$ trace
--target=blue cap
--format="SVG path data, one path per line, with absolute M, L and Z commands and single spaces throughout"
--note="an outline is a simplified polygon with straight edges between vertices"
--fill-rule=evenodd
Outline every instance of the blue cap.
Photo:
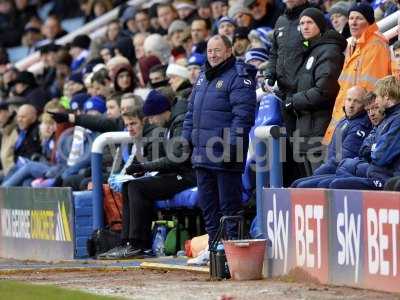
M 70 101 L 70 109 L 75 110 L 82 110 L 84 106 L 84 104 L 90 97 L 91 96 L 86 93 L 78 93 L 74 95 Z
M 188 66 L 192 65 L 196 65 L 201 66 L 205 63 L 205 56 L 202 54 L 194 52 L 189 58 L 188 61 Z
M 91 96 L 84 104 L 84 112 L 86 113 L 91 110 L 95 110 L 101 113 L 102 113 L 106 112 L 107 108 L 106 107 L 105 100 L 103 97 L 99 96 Z

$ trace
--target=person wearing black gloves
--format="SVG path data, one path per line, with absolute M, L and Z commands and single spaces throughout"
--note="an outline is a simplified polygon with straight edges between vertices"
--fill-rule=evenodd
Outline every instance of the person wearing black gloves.
M 346 48 L 347 44 L 345 39 L 337 32 L 333 30 L 327 30 L 327 25 L 323 14 L 319 9 L 313 8 L 307 8 L 300 14 L 300 28 L 303 39 L 303 55 L 300 67 L 295 75 L 295 88 L 292 94 L 286 96 L 283 109 L 287 115 L 295 120 L 295 132 L 290 136 L 294 138 L 294 145 L 293 149 L 295 158 L 299 158 L 299 162 L 304 160 L 304 165 L 307 176 L 311 176 L 313 172 L 323 161 L 323 154 L 321 141 L 331 118 L 333 106 L 340 87 L 339 86 L 338 80 L 344 61 L 344 57 L 343 52 Z
M 123 131 L 125 127 L 122 117 L 115 118 L 111 118 L 105 115 L 92 115 L 82 114 L 66 113 L 48 112 L 53 118 L 57 123 L 71 123 L 77 126 L 80 126 L 90 130 L 102 133 L 105 132 Z M 129 93 L 123 95 L 121 99 L 121 111 L 122 113 L 133 110 L 133 109 L 138 107 L 142 107 L 143 101 L 141 97 Z M 78 95 L 78 94 L 73 97 L 71 101 Z
M 167 155 L 159 158 L 154 158 L 150 161 L 135 160 L 126 170 L 127 174 L 133 175 L 137 178 L 124 184 L 122 189 L 124 202 L 129 203 L 129 210 L 123 213 L 123 229 L 122 233 L 123 245 L 113 249 L 100 258 L 112 259 L 133 258 L 143 257 L 150 254 L 151 242 L 151 225 L 153 217 L 154 201 L 170 198 L 179 192 L 197 185 L 192 169 L 187 145 L 179 141 L 187 107 L 187 101 L 177 100 L 171 108 L 170 102 L 167 97 L 153 89 L 149 94 L 143 106 L 144 115 L 148 118 L 149 123 L 166 129 L 164 140 L 164 145 Z M 146 175 L 140 177 L 141 173 Z

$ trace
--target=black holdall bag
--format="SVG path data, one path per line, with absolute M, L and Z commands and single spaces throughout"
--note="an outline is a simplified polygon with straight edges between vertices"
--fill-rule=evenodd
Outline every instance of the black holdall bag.
M 87 241 L 87 250 L 89 257 L 96 257 L 101 254 L 117 246 L 121 243 L 121 233 L 117 231 L 114 231 L 107 227 L 106 228 L 94 230 L 91 236 Z
M 211 280 L 215 280 L 230 279 L 230 273 L 225 253 L 223 247 L 219 246 L 220 242 L 224 235 L 225 223 L 228 221 L 233 221 L 237 222 L 239 226 L 238 237 L 239 239 L 243 239 L 244 227 L 244 220 L 243 216 L 239 215 L 233 216 L 223 216 L 220 220 L 220 225 L 217 233 L 214 239 L 211 243 L 210 248 L 210 276 Z

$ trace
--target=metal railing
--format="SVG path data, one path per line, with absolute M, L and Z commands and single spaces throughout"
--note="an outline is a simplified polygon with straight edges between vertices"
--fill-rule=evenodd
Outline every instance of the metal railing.
M 86 24 L 80 28 L 56 40 L 55 43 L 60 45 L 64 45 L 70 42 L 78 35 L 83 34 L 87 34 L 93 39 L 94 39 L 100 36 L 104 36 L 106 31 L 106 27 L 109 23 L 117 18 L 120 7 L 118 6 L 105 14 Z M 42 64 L 39 62 L 40 56 L 39 52 L 37 51 L 17 62 L 15 65 L 19 70 L 28 70 L 34 73 L 36 73 L 43 68 Z M 132 0 L 127 2 L 128 5 L 139 5 L 145 1 L 141 0 Z

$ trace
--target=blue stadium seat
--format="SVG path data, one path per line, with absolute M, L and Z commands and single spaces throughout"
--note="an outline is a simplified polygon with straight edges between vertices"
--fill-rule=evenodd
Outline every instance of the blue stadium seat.
M 84 25 L 84 18 L 80 17 L 78 17 L 76 18 L 66 19 L 61 22 L 61 24 L 62 28 L 68 32 L 72 32 L 76 30 Z
M 92 191 L 81 191 L 77 192 L 73 192 L 74 216 L 74 225 L 75 247 L 75 258 L 84 258 L 88 256 L 86 245 L 87 241 L 90 237 L 93 230 L 92 226 L 93 222 L 93 198 Z
M 156 202 L 156 208 L 159 209 L 166 209 L 185 208 L 192 209 L 196 207 L 197 207 L 198 200 L 197 193 L 197 187 L 189 189 L 188 189 L 181 192 L 175 195 L 172 199 L 166 200 L 161 200 Z
M 242 178 L 243 189 L 242 196 L 242 202 L 247 203 L 256 187 L 255 168 L 255 160 L 254 156 L 255 152 L 255 146 L 256 144 L 254 132 L 258 126 L 275 125 L 281 126 L 283 121 L 280 109 L 280 102 L 278 98 L 272 94 L 264 94 L 261 98 L 256 115 L 255 125 L 251 128 L 250 135 L 250 145 L 245 168 Z
M 7 51 L 9 56 L 10 62 L 14 63 L 24 58 L 28 55 L 28 51 L 29 51 L 28 47 L 20 46 L 16 47 L 8 48 Z

